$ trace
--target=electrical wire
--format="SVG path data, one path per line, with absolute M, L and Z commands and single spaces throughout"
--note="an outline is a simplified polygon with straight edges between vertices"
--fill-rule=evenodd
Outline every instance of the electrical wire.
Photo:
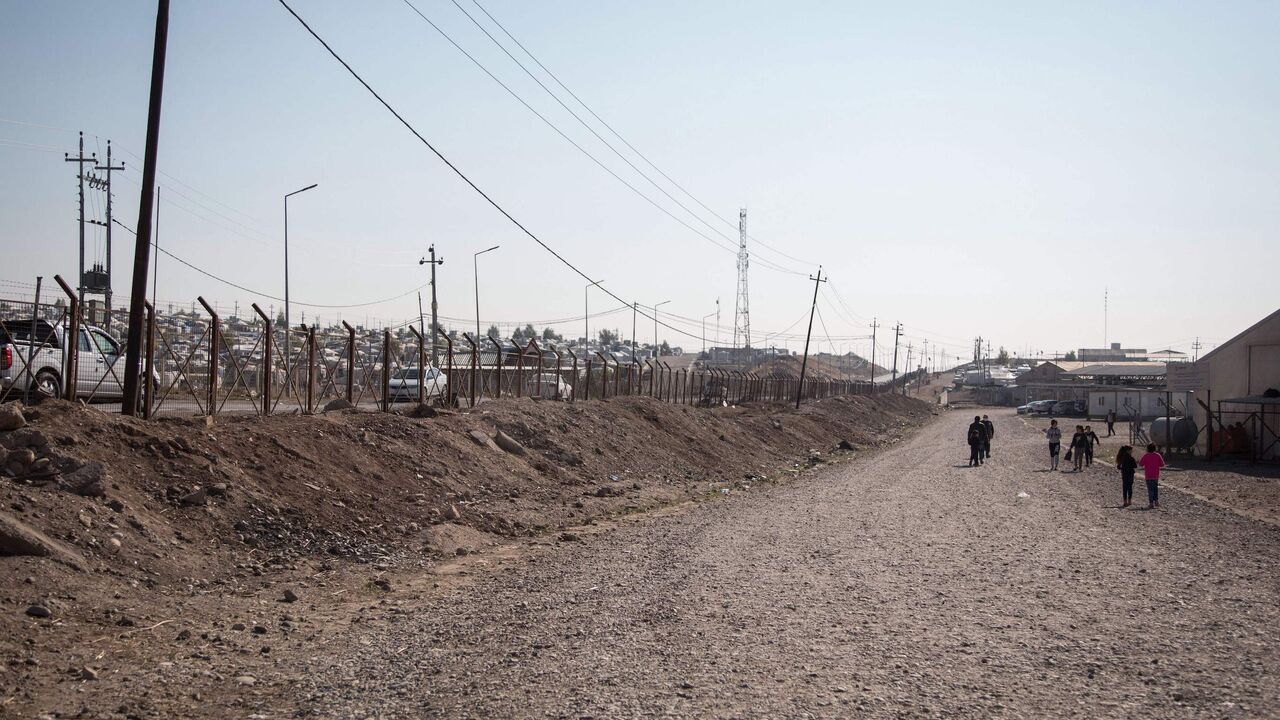
M 634 153 L 675 187 L 714 217 L 732 228 L 736 227 L 731 220 L 721 216 L 692 194 L 684 187 L 672 178 L 641 152 L 598 114 L 584 101 L 575 93 L 554 73 L 548 68 L 535 56 L 498 20 L 477 0 L 471 1 L 509 38 L 540 68 L 575 100 L 580 105 L 593 117 L 614 136 L 616 137 Z M 764 247 L 781 256 L 802 264 L 811 266 L 816 264 L 793 256 L 774 248 L 748 233 L 747 237 Z M 456 0 L 452 0 L 455 5 L 462 9 Z M 470 14 L 463 10 L 464 14 L 471 18 Z M 538 85 L 543 85 L 540 81 Z M 471 21 L 475 22 L 474 17 Z M 520 67 L 524 68 L 523 63 Z M 519 61 L 515 61 L 519 64 Z
M 402 0 L 408 7 L 485 74 L 563 139 L 621 184 L 661 212 L 690 231 L 724 251 L 734 254 L 738 252 L 736 247 L 724 245 L 714 238 L 704 233 L 673 213 L 620 175 L 576 141 L 531 105 L 468 52 L 447 33 L 408 0 Z M 280 1 L 308 30 L 315 37 L 372 93 L 390 109 L 389 105 L 358 75 L 285 3 Z M 784 273 L 803 274 L 760 260 L 764 267 Z M 391 110 L 403 122 L 408 125 L 395 111 Z
M 629 167 L 647 181 L 667 198 L 703 225 L 732 244 L 738 242 L 708 222 L 670 193 L 660 184 L 636 165 L 598 132 L 567 104 L 525 65 L 516 57 L 456 0 L 451 0 L 452 4 L 461 12 L 510 59 L 531 79 L 584 128 L 602 143 Z M 417 8 L 413 6 L 410 0 L 403 1 L 417 12 Z M 503 28 L 508 37 L 512 36 Z M 526 48 L 524 53 L 529 54 Z
M 249 288 L 219 276 L 195 265 L 164 248 L 159 247 L 153 240 L 151 244 L 153 248 L 190 269 L 216 281 L 248 293 L 254 296 L 281 302 L 285 302 L 283 298 Z M 328 304 L 312 303 L 289 299 L 290 304 L 308 307 L 327 309 L 345 309 L 367 307 L 391 302 L 413 294 L 431 285 L 427 283 L 397 295 L 380 300 L 351 304 Z M 122 223 L 117 219 L 113 218 L 113 222 L 136 236 L 136 232 Z
M 380 95 L 322 38 L 289 5 L 285 0 L 277 0 L 327 52 L 408 130 L 442 162 L 454 173 L 503 216 L 517 228 L 564 265 L 589 283 L 598 283 L 555 250 L 520 222 L 450 161 Z M 647 314 L 639 313 L 643 316 L 674 332 L 698 340 L 704 340 L 701 336 L 692 334 L 666 324 Z M 619 302 L 628 303 L 601 284 L 599 288 Z

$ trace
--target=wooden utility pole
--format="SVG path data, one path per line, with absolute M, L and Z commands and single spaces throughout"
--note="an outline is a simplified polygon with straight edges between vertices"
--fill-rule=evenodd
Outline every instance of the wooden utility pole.
M 798 386 L 795 407 L 799 409 L 804 390 L 804 385 L 807 366 L 807 358 L 812 330 L 813 321 L 816 308 L 816 301 L 820 283 L 828 281 L 821 277 L 821 266 L 819 266 L 817 276 L 810 276 L 810 279 L 815 281 L 815 286 L 813 300 L 811 306 L 811 311 L 806 340 L 799 383 Z
M 871 329 L 873 330 L 870 362 L 870 372 L 869 376 L 872 382 L 872 391 L 874 394 L 875 386 L 874 380 L 875 378 L 875 363 L 876 341 L 876 331 L 879 326 L 878 322 L 878 318 L 873 318 L 873 322 L 871 325 Z
M 431 264 L 431 304 L 433 328 L 430 333 L 432 352 L 432 366 L 438 367 L 438 339 L 436 329 L 438 325 L 438 309 L 436 283 L 436 267 L 444 262 L 443 258 L 436 259 L 434 244 L 429 247 L 430 260 L 423 258 L 419 264 Z
M 78 298 L 82 308 L 84 302 L 85 242 L 84 226 L 85 222 L 85 205 L 84 188 L 86 177 L 84 171 L 85 162 L 96 165 L 98 161 L 95 155 L 85 156 L 83 131 L 79 135 L 79 148 L 77 157 L 72 157 L 64 152 L 64 162 L 77 162 L 77 177 L 79 184 L 79 274 L 77 281 Z
M 134 416 L 138 407 L 140 370 L 144 331 L 144 310 L 151 243 L 153 206 L 167 41 L 169 10 L 169 0 L 158 0 L 147 128 L 144 153 L 144 161 L 134 259 L 123 389 L 122 414 Z M 210 355 L 216 359 L 216 352 Z
M 893 365 L 890 391 L 892 391 L 893 384 L 896 383 L 899 340 L 903 328 L 900 322 L 894 326 L 895 335 L 894 348 Z

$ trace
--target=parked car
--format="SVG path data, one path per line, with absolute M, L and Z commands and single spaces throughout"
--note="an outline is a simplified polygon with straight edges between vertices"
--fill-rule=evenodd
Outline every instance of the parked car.
M 36 321 L 34 336 L 30 320 L 0 321 L 0 398 L 11 399 L 24 396 L 29 387 L 35 399 L 60 398 L 64 393 L 63 375 L 66 368 L 66 330 L 43 320 Z M 86 401 L 118 400 L 123 397 L 123 346 L 104 331 L 94 326 L 82 326 L 78 332 L 76 364 L 76 394 Z M 160 378 L 153 372 L 153 386 L 158 387 Z
M 420 378 L 419 367 L 406 367 L 393 372 L 388 384 L 388 397 L 393 402 L 416 402 L 418 398 L 418 390 Z M 424 400 L 429 400 L 442 395 L 447 391 L 447 376 L 437 368 L 431 367 L 426 370 L 425 376 L 422 380 L 424 389 L 423 396 Z
M 1084 415 L 1086 408 L 1082 402 L 1074 400 L 1067 400 L 1055 402 L 1048 413 L 1057 416 L 1071 416 Z
M 573 396 L 573 387 L 558 373 L 541 373 L 530 377 L 525 380 L 525 394 L 530 397 L 539 397 L 558 400 L 571 400 Z
M 1049 413 L 1056 401 L 1050 400 L 1038 400 L 1030 402 L 1026 405 L 1028 414 L 1044 414 Z

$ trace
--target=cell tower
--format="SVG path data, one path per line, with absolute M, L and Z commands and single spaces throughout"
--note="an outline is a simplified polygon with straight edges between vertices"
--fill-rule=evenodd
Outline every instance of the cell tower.
M 737 264 L 738 277 L 735 309 L 734 348 L 742 347 L 749 350 L 751 346 L 748 291 L 748 275 L 749 255 L 746 244 L 747 235 L 746 226 L 746 209 L 740 209 L 740 243 Z

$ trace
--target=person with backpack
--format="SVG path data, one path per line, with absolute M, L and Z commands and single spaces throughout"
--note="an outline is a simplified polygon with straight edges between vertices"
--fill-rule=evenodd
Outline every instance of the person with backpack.
M 1161 454 L 1157 452 L 1157 446 L 1153 443 L 1147 445 L 1146 452 L 1138 462 L 1143 467 L 1148 493 L 1148 509 L 1159 508 L 1158 487 L 1160 471 L 1166 464 Z
M 1072 460 L 1075 472 L 1079 472 L 1083 469 L 1088 438 L 1082 425 L 1077 425 L 1069 445 L 1068 458 Z
M 981 421 L 984 427 L 986 435 L 983 447 L 983 455 L 985 459 L 989 459 L 991 455 L 991 446 L 994 435 L 994 425 L 987 415 L 983 415 Z
M 1058 422 L 1055 418 L 1044 432 L 1048 441 L 1051 464 L 1050 470 L 1058 470 L 1062 431 L 1058 426 Z
M 969 467 L 980 466 L 983 464 L 983 448 L 986 441 L 986 429 L 982 422 L 980 417 L 975 416 L 974 422 L 969 426 L 967 433 L 967 441 L 970 448 L 970 452 Z
M 1117 454 L 1117 468 L 1121 471 L 1122 481 L 1122 508 L 1131 506 L 1134 480 L 1138 464 L 1133 455 L 1133 446 L 1123 445 Z

